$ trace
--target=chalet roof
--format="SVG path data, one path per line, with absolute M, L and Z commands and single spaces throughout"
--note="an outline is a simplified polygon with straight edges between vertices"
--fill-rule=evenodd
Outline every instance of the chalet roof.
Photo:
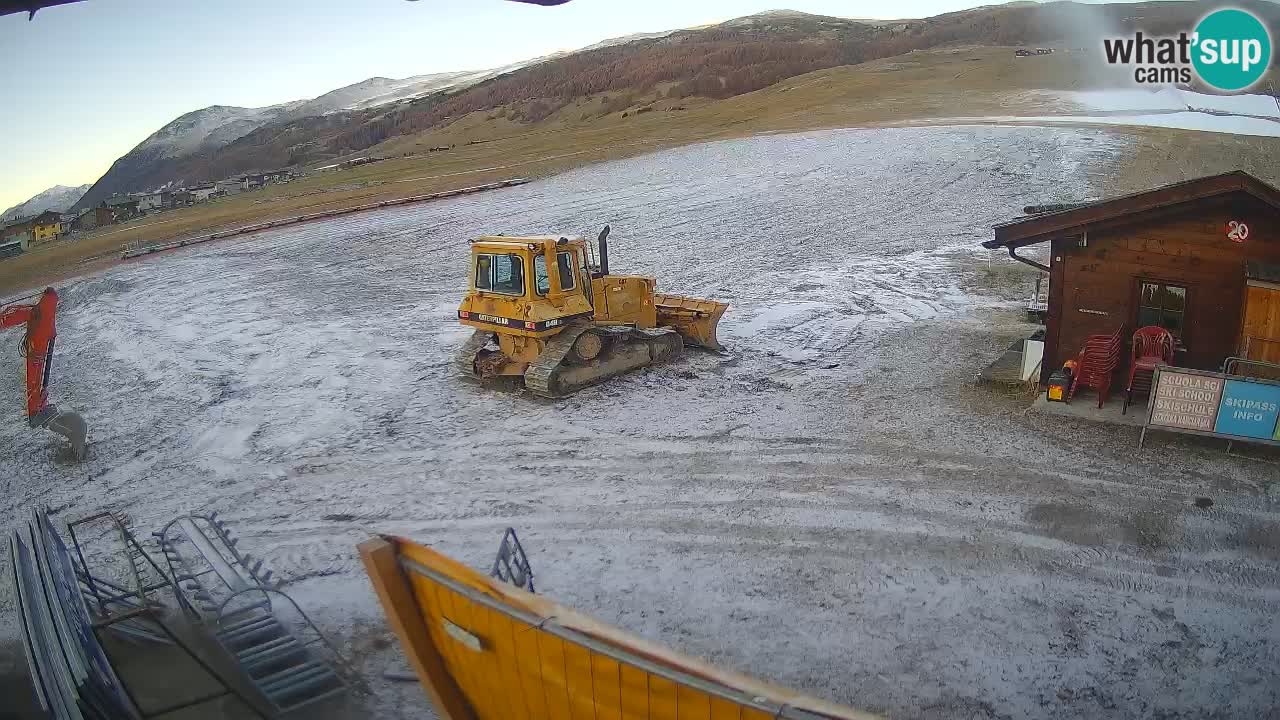
M 1049 240 L 1052 235 L 1093 223 L 1105 221 L 1141 212 L 1161 209 L 1199 200 L 1240 192 L 1248 194 L 1280 211 L 1280 190 L 1242 170 L 1175 183 L 1128 195 L 1085 203 L 1059 211 L 1024 217 L 995 226 L 995 239 L 981 243 L 985 248 L 1019 247 Z
M 52 210 L 45 210 L 38 214 L 11 219 L 6 221 L 0 222 L 0 229 L 7 229 L 12 227 L 31 226 L 38 224 L 44 224 L 51 221 L 55 222 L 60 221 L 61 217 L 60 213 Z

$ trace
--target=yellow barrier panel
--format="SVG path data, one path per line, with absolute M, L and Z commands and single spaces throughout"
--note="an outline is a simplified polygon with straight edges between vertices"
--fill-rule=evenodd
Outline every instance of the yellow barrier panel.
M 361 556 L 391 625 L 440 715 L 447 720 L 560 720 L 767 720 L 774 717 L 813 720 L 871 720 L 872 716 L 728 672 L 635 637 L 535 595 L 483 575 L 431 549 L 400 538 L 376 538 L 360 545 Z

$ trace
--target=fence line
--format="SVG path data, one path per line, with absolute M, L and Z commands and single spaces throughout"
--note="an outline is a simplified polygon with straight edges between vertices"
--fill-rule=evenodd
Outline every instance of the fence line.
M 501 181 L 440 192 L 388 200 L 280 219 L 211 233 L 191 238 L 147 243 L 135 240 L 124 243 L 121 247 L 121 258 L 126 259 L 223 238 L 255 232 L 272 228 L 370 210 L 456 196 L 521 185 L 531 181 L 527 178 L 515 178 Z

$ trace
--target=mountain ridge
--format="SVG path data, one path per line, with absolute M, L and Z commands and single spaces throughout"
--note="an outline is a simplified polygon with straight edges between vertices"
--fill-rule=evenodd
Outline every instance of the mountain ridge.
M 279 122 L 295 122 L 336 113 L 370 109 L 414 99 L 429 93 L 476 83 L 500 73 L 520 67 L 523 63 L 492 68 L 424 74 L 401 79 L 374 77 L 332 90 L 316 97 L 255 108 L 224 105 L 212 105 L 185 113 L 164 125 L 114 162 L 76 203 L 76 209 L 92 207 L 115 193 L 145 191 L 214 179 L 199 170 L 222 148 L 266 125 Z
M 48 210 L 63 212 L 71 208 L 92 185 L 86 184 L 79 186 L 72 186 L 56 185 L 37 194 L 25 201 L 9 208 L 0 214 L 0 220 L 11 220 L 33 216 Z

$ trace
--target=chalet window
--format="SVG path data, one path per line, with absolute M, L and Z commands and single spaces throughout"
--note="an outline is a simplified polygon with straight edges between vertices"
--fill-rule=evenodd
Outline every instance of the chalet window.
M 1169 330 L 1181 345 L 1183 337 L 1187 290 L 1185 287 L 1162 283 L 1144 281 L 1140 283 L 1139 304 L 1136 327 L 1159 326 Z

